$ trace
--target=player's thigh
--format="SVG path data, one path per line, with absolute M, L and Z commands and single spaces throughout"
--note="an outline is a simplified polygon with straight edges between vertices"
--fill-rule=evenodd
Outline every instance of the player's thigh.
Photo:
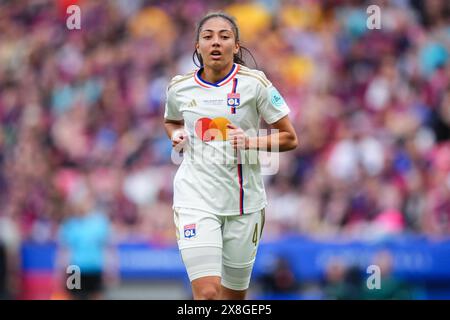
M 203 277 L 210 276 L 221 276 L 222 256 L 222 232 L 221 227 L 222 223 L 221 218 L 213 214 L 199 210 L 183 208 L 175 208 L 174 213 L 174 221 L 176 226 L 178 245 L 181 255 L 189 276 L 190 281 Z
M 251 274 L 257 251 L 260 241 L 264 224 L 265 216 L 264 209 L 257 212 L 241 216 L 227 217 L 224 227 L 223 236 L 223 254 L 222 277 L 222 285 L 227 288 L 238 291 L 246 290 L 249 286 Z
M 256 255 L 264 226 L 265 220 L 265 210 L 263 209 L 253 213 L 251 213 L 240 216 L 227 217 L 223 229 L 223 263 L 230 265 L 245 265 L 255 260 Z

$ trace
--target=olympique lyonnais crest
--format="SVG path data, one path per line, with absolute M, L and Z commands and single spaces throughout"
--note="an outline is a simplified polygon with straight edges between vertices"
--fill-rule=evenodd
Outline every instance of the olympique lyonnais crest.
M 196 234 L 196 224 L 189 224 L 184 226 L 184 237 L 187 238 L 191 238 L 195 236 Z
M 236 113 L 236 107 L 240 105 L 240 94 L 238 93 L 231 93 L 227 94 L 227 104 L 230 108 L 231 106 L 231 113 L 234 114 Z

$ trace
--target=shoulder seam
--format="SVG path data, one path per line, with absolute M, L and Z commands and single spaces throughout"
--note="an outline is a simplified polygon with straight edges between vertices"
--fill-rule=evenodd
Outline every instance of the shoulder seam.
M 170 88 L 179 83 L 189 79 L 194 75 L 195 71 L 193 71 L 189 73 L 176 80 L 173 80 L 170 82 L 167 90 L 170 90 Z
M 240 65 L 240 70 L 248 71 L 252 70 L 246 66 L 242 65 Z
M 238 73 L 243 75 L 252 77 L 260 81 L 265 87 L 269 87 L 270 86 L 270 82 L 266 79 L 265 79 L 261 76 L 257 74 L 253 74 L 253 73 L 247 71 L 239 70 Z

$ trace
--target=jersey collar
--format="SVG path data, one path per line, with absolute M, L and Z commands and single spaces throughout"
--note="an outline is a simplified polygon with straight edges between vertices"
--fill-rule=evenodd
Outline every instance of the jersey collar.
M 202 67 L 195 72 L 194 78 L 197 83 L 201 86 L 207 88 L 216 87 L 220 87 L 226 84 L 233 79 L 239 70 L 240 66 L 239 64 L 234 63 L 232 68 L 228 74 L 221 80 L 215 83 L 213 83 L 203 80 L 200 76 L 200 74 L 203 69 L 203 67 Z

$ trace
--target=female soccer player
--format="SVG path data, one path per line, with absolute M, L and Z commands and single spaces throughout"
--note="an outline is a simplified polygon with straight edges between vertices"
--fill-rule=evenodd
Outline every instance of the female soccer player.
M 276 151 L 288 151 L 297 147 L 297 139 L 295 131 L 288 117 L 289 109 L 280 94 L 262 72 L 244 67 L 239 39 L 239 29 L 233 18 L 223 13 L 211 13 L 200 20 L 197 29 L 194 56 L 200 61 L 200 68 L 183 76 L 174 77 L 168 87 L 165 111 L 165 128 L 175 150 L 184 152 L 183 160 L 174 179 L 174 220 L 176 225 L 178 245 L 191 282 L 194 299 L 245 299 L 257 250 L 264 224 L 264 209 L 267 203 L 259 162 L 250 160 L 257 150 Z M 263 136 L 257 134 L 261 117 L 277 132 Z

